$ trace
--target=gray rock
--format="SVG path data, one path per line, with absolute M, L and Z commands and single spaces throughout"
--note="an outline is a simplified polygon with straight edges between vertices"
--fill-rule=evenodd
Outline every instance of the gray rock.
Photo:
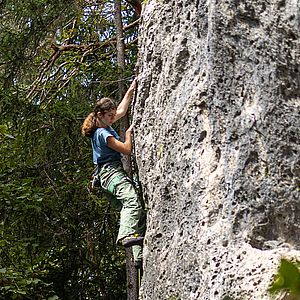
M 139 37 L 139 77 L 138 97 L 134 111 L 136 153 L 148 214 L 144 254 L 144 273 L 141 298 L 153 300 L 164 299 L 240 299 L 259 300 L 270 299 L 267 290 L 276 272 L 281 257 L 300 259 L 299 148 L 300 52 L 300 17 L 299 0 L 274 1 L 249 1 L 231 0 L 227 1 L 149 0 L 144 7 Z

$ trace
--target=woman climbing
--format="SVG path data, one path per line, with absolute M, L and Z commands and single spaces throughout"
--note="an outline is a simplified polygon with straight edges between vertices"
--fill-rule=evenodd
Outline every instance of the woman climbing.
M 117 243 L 127 247 L 133 246 L 133 254 L 136 266 L 140 266 L 142 257 L 142 250 L 144 225 L 141 222 L 143 211 L 141 203 L 131 182 L 124 170 L 121 161 L 121 154 L 129 155 L 132 150 L 132 140 L 131 136 L 133 128 L 133 124 L 128 128 L 125 134 L 125 142 L 120 141 L 119 136 L 111 126 L 115 122 L 125 115 L 130 104 L 133 92 L 136 87 L 136 80 L 134 80 L 122 100 L 118 106 L 109 98 L 103 98 L 97 101 L 93 112 L 90 113 L 85 120 L 82 127 L 82 134 L 91 138 L 94 164 L 98 165 L 99 176 L 102 189 L 107 193 L 112 204 L 116 208 L 120 210 L 120 225 L 117 239 Z

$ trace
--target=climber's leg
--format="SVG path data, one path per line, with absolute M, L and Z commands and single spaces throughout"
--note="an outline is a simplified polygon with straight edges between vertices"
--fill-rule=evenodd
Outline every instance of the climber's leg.
M 136 192 L 130 180 L 121 165 L 116 164 L 114 165 L 108 165 L 101 168 L 100 173 L 101 185 L 103 189 L 110 193 L 114 195 L 117 204 L 121 207 L 120 218 L 120 226 L 118 235 L 117 242 L 121 242 L 124 238 L 135 235 L 143 235 L 145 227 L 144 224 L 141 224 L 140 219 L 143 211 L 141 204 L 139 200 Z M 141 259 L 141 249 L 137 246 L 133 251 L 135 259 Z

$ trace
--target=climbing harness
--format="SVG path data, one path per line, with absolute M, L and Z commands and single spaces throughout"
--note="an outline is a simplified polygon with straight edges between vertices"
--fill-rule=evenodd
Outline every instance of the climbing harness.
M 97 165 L 94 169 L 92 173 L 90 178 L 90 182 L 89 186 L 90 190 L 94 190 L 96 188 L 100 188 L 101 186 L 99 175 L 99 166 Z

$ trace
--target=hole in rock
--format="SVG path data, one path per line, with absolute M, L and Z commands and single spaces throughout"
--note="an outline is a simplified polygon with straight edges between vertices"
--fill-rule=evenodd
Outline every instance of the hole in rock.
M 279 248 L 287 244 L 292 245 L 295 249 L 300 249 L 299 243 L 300 241 L 300 233 L 298 229 L 298 225 L 296 225 L 300 223 L 300 208 L 298 203 L 292 201 L 288 201 L 280 204 L 278 202 L 275 207 L 269 208 L 265 213 L 266 215 L 264 220 L 261 220 L 261 224 L 260 224 L 254 228 L 251 235 L 249 244 L 254 248 L 262 250 L 267 250 Z
M 207 131 L 204 131 L 200 132 L 198 140 L 199 143 L 203 141 L 206 137 L 207 135 Z

